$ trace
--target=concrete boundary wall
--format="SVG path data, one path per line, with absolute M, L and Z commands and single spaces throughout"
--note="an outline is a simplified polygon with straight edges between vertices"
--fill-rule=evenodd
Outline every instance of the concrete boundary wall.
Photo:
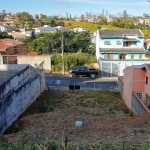
M 121 94 L 122 99 L 123 97 L 123 92 L 124 86 L 124 82 L 121 76 L 119 77 L 118 78 L 118 89 Z
M 17 58 L 18 64 L 29 64 L 34 67 L 44 61 L 43 68 L 45 71 L 45 73 L 50 73 L 51 71 L 51 56 L 49 55 L 38 55 L 34 56 L 22 55 L 18 55 Z
M 45 71 L 45 73 L 50 73 L 51 71 L 51 55 L 38 55 L 34 56 L 24 55 L 3 55 L 5 56 L 9 56 L 7 57 L 12 56 L 17 56 L 17 64 L 29 64 L 34 67 L 44 61 L 43 68 Z M 0 55 L 0 64 L 3 64 L 3 57 L 4 56 Z
M 137 115 L 138 114 L 140 114 L 149 113 L 150 111 L 146 106 L 143 101 L 139 98 L 135 92 L 132 92 L 132 93 L 131 108 L 133 113 Z
M 45 79 L 45 75 L 44 70 L 40 72 L 40 71 L 29 65 L 22 70 L 3 84 L 0 87 L 0 133 L 3 133 L 19 116 L 29 107 L 46 88 Z

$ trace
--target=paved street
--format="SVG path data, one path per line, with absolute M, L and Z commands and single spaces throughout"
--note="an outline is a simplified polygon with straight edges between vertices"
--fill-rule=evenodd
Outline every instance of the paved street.
M 65 76 L 58 74 L 48 74 L 50 75 L 46 75 L 46 82 L 48 87 L 52 89 L 62 89 L 62 88 L 67 90 L 68 88 L 69 90 L 69 86 L 74 86 L 81 87 L 79 88 L 84 90 L 93 89 L 116 89 L 117 87 L 117 77 L 104 77 L 106 78 L 102 77 L 102 78 L 99 77 L 95 79 L 91 79 L 90 77 L 84 77 L 72 78 L 72 77 L 68 75 L 63 75 Z

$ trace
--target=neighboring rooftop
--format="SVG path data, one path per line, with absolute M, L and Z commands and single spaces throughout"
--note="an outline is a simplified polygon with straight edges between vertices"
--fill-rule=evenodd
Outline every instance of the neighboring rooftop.
M 139 37 L 144 37 L 144 36 L 141 31 L 142 30 L 136 29 L 132 29 L 118 30 L 112 30 L 104 29 L 100 29 L 99 32 L 101 38 L 116 37 L 124 38 L 122 37 L 125 35 L 137 35 Z
M 16 46 L 23 45 L 23 42 L 18 41 L 13 39 L 6 38 L 4 39 L 0 39 L 0 50 L 6 50 L 4 49 L 12 47 Z

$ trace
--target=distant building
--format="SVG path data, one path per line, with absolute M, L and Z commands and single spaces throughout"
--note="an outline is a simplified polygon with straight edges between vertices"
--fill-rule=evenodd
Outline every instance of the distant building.
M 52 33 L 56 32 L 55 28 L 48 25 L 45 25 L 41 27 L 34 28 L 35 30 L 35 34 L 42 33 Z
M 17 41 L 13 39 L 6 38 L 4 39 L 0 39 L 0 54 L 3 55 L 28 55 L 28 50 L 26 46 L 25 46 L 23 42 Z
M 137 29 L 114 30 L 103 29 L 99 30 L 97 30 L 96 41 L 96 54 L 97 60 L 100 60 L 101 75 L 104 76 L 118 76 L 123 75 L 123 70 L 127 67 L 134 65 L 146 63 L 149 63 L 150 61 L 150 60 L 145 57 L 146 49 L 145 51 L 144 44 L 144 35 L 141 30 Z
M 0 31 L 2 32 L 6 31 L 7 32 L 11 32 L 12 30 L 12 29 L 9 24 L 8 24 L 4 22 L 0 22 Z
M 83 31 L 87 32 L 87 29 L 86 28 L 82 28 L 78 27 L 80 28 L 75 28 L 74 27 L 73 32 L 83 32 Z
M 71 30 L 67 27 L 61 26 L 55 26 L 55 30 L 62 31 L 66 31 Z

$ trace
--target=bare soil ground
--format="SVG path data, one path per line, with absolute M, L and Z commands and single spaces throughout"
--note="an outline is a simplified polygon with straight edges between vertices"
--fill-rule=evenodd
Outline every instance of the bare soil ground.
M 102 147 L 105 149 L 115 149 L 119 150 L 123 149 L 142 150 L 144 147 L 148 149 L 150 142 L 150 114 L 139 115 L 135 116 L 130 112 L 122 100 L 119 93 L 115 91 L 86 91 L 77 90 L 73 91 L 45 91 L 43 95 L 41 95 L 37 101 L 30 106 L 15 123 L 11 129 L 15 131 L 15 127 L 22 128 L 24 133 L 31 133 L 31 136 L 28 137 L 29 140 L 34 141 L 37 137 L 41 138 L 41 137 L 57 141 L 58 142 L 64 141 L 65 137 L 68 136 L 68 145 L 73 146 L 81 146 L 92 147 L 98 149 L 97 147 Z M 11 133 L 9 129 L 7 132 L 12 134 L 7 134 L 1 136 L 1 140 L 2 139 L 9 142 L 14 142 L 19 141 L 23 138 L 22 131 L 18 131 L 14 133 Z M 76 121 L 82 121 L 82 126 L 76 127 L 75 124 Z

